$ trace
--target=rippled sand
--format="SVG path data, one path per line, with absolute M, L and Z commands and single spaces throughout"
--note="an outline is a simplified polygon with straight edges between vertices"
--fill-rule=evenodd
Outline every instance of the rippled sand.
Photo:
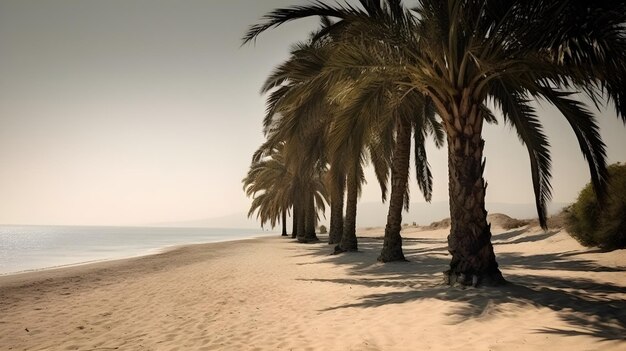
M 450 288 L 441 284 L 448 259 L 445 238 L 447 230 L 408 229 L 403 232 L 405 253 L 410 263 L 379 264 L 375 260 L 382 244 L 382 229 L 360 231 L 360 252 L 330 257 L 331 248 L 325 243 L 303 245 L 280 237 L 190 246 L 153 256 L 9 276 L 0 277 L 0 350 L 383 350 L 533 350 L 548 347 L 552 350 L 626 350 L 626 251 L 603 253 L 583 248 L 562 231 L 544 232 L 535 227 L 509 230 L 494 227 L 494 246 L 503 272 L 511 284 L 500 288 Z

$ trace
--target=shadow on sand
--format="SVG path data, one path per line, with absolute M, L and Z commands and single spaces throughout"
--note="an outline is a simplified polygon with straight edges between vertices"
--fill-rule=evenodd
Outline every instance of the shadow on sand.
M 578 259 L 581 251 L 527 256 L 516 253 L 498 254 L 498 261 L 509 283 L 502 287 L 451 288 L 443 284 L 442 274 L 449 262 L 445 240 L 419 239 L 405 240 L 404 253 L 409 262 L 381 264 L 375 261 L 383 242 L 375 238 L 359 238 L 359 252 L 330 256 L 331 248 L 325 243 L 305 246 L 305 253 L 295 257 L 308 257 L 306 264 L 330 263 L 347 267 L 352 278 L 330 279 L 306 279 L 302 280 L 340 284 L 395 288 L 393 292 L 364 295 L 354 302 L 330 307 L 325 310 L 334 310 L 346 308 L 369 308 L 424 299 L 434 299 L 463 303 L 461 307 L 450 312 L 451 323 L 458 323 L 487 314 L 496 314 L 500 312 L 498 306 L 504 304 L 512 304 L 529 308 L 547 308 L 555 312 L 571 328 L 561 329 L 547 327 L 536 329 L 538 333 L 569 335 L 586 335 L 609 341 L 623 340 L 626 333 L 626 287 L 585 278 L 573 278 L 575 272 L 591 272 L 602 274 L 606 272 L 626 272 L 625 267 L 607 267 L 590 260 Z M 555 234 L 554 232 L 522 237 L 523 231 L 514 231 L 494 236 L 494 242 L 516 238 L 515 242 L 543 240 Z M 533 272 L 533 274 L 519 273 L 523 270 Z M 316 259 L 310 260 L 313 255 Z

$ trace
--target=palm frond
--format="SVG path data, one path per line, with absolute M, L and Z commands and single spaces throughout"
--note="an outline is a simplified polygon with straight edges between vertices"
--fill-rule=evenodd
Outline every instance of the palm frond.
M 482 117 L 487 123 L 496 125 L 498 124 L 498 120 L 497 119 L 493 113 L 488 107 L 481 103 L 480 108 L 480 112 Z
M 539 221 L 542 228 L 547 229 L 547 204 L 551 198 L 551 159 L 549 151 L 549 144 L 534 109 L 529 105 L 529 101 L 524 98 L 523 94 L 508 87 L 505 82 L 500 81 L 492 85 L 490 93 L 496 105 L 502 111 L 505 121 L 514 127 L 520 140 L 526 147 L 530 158 L 531 172 L 536 205 Z
M 606 162 L 606 154 L 605 145 L 601 138 L 595 116 L 580 102 L 569 98 L 572 93 L 565 93 L 556 91 L 550 88 L 543 87 L 541 90 L 541 95 L 557 107 L 566 119 L 572 128 L 577 139 L 582 153 L 588 164 L 592 183 L 595 191 L 600 201 L 603 201 L 606 195 L 608 180 L 608 174 Z
M 320 1 L 314 1 L 309 5 L 300 6 L 300 5 L 277 9 L 266 14 L 262 18 L 262 22 L 249 27 L 242 39 L 244 44 L 254 40 L 263 32 L 271 28 L 274 28 L 291 21 L 308 17 L 313 17 L 344 18 L 351 13 L 363 12 L 348 4 L 332 6 L 327 5 Z

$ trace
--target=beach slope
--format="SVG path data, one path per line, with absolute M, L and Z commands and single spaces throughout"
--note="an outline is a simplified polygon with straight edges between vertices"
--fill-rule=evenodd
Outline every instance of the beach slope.
M 511 284 L 497 288 L 451 288 L 442 284 L 442 274 L 449 259 L 446 250 L 447 229 L 408 228 L 403 231 L 406 263 L 379 264 L 375 261 L 382 244 L 380 227 L 360 231 L 360 252 L 331 256 L 331 247 L 324 243 L 303 245 L 278 237 L 188 246 L 151 256 L 0 277 L 0 348 L 9 350 L 381 350 L 534 350 L 548 346 L 553 350 L 626 350 L 626 256 L 624 250 L 604 253 L 582 247 L 561 230 L 544 231 L 532 225 L 514 229 L 504 229 L 494 224 L 494 246 L 502 271 Z

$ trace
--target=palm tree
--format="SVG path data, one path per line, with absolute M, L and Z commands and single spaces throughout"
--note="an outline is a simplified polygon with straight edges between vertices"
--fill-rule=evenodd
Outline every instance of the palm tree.
M 252 216 L 256 211 L 262 226 L 269 222 L 273 229 L 279 221 L 282 226 L 282 236 L 287 236 L 286 220 L 287 212 L 292 204 L 290 184 L 293 174 L 289 172 L 286 166 L 283 153 L 283 144 L 278 144 L 277 147 L 272 149 L 266 158 L 252 163 L 246 177 L 242 180 L 244 189 L 247 195 L 254 198 L 248 213 L 248 217 Z
M 449 283 L 476 284 L 483 282 L 503 283 L 491 242 L 490 225 L 486 222 L 482 126 L 484 120 L 493 114 L 484 108 L 485 101 L 493 101 L 501 110 L 504 120 L 513 126 L 529 152 L 537 208 L 541 225 L 546 228 L 546 204 L 551 197 L 549 144 L 530 100 L 542 99 L 556 106 L 573 128 L 590 169 L 592 180 L 599 194 L 604 194 L 607 177 L 604 146 L 594 116 L 585 105 L 570 97 L 579 90 L 597 101 L 607 97 L 617 103 L 619 114 L 624 118 L 624 79 L 626 71 L 626 30 L 626 3 L 610 1 L 600 4 L 565 1 L 450 1 L 446 5 L 438 1 L 422 1 L 417 11 L 420 18 L 419 31 L 422 35 L 417 47 L 423 60 L 421 82 L 414 78 L 414 86 L 432 99 L 445 126 L 449 147 L 450 205 L 452 226 L 448 241 L 452 259 L 447 275 Z
M 445 128 L 448 147 L 450 209 L 452 226 L 448 241 L 452 259 L 446 275 L 449 284 L 504 283 L 493 250 L 490 227 L 486 219 L 482 127 L 484 122 L 495 119 L 493 113 L 485 106 L 490 101 L 498 107 L 504 120 L 515 128 L 521 141 L 528 148 L 536 205 L 541 225 L 546 228 L 546 203 L 551 199 L 549 145 L 531 101 L 540 99 L 557 107 L 573 129 L 588 165 L 596 194 L 604 196 L 607 178 L 605 150 L 594 116 L 585 105 L 574 98 L 576 93 L 587 95 L 597 104 L 606 101 L 614 103 L 618 115 L 626 122 L 625 80 L 626 76 L 626 5 L 623 1 L 579 2 L 560 0 L 472 0 L 421 0 L 414 13 L 404 8 L 399 0 L 388 0 L 383 7 L 378 0 L 361 0 L 361 6 L 389 10 L 363 11 L 348 5 L 329 6 L 319 2 L 308 5 L 276 10 L 265 16 L 265 23 L 252 27 L 244 39 L 250 40 L 266 29 L 294 19 L 322 15 L 339 18 L 353 24 L 352 39 L 339 55 L 345 63 L 336 65 L 337 70 L 359 70 L 363 76 L 395 72 L 394 81 L 420 93 L 432 103 Z M 389 11 L 397 16 L 386 16 Z

